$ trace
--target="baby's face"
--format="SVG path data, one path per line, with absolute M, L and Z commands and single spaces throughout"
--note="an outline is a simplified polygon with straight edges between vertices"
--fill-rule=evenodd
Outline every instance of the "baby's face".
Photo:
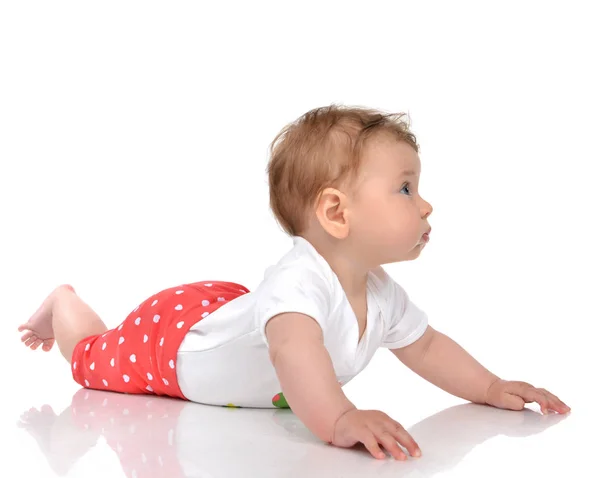
M 359 174 L 357 192 L 352 201 L 350 229 L 354 244 L 361 249 L 360 253 L 369 259 L 369 263 L 377 265 L 414 259 L 418 257 L 425 244 L 423 234 L 429 231 L 428 217 L 432 211 L 432 206 L 419 195 L 418 189 L 421 166 L 419 156 L 412 147 L 405 143 L 384 138 L 373 141 L 366 150 Z

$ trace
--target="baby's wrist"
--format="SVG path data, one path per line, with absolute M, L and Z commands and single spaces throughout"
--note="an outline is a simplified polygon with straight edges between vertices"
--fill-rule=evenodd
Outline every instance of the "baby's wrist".
M 331 444 L 333 444 L 335 440 L 335 432 L 338 424 L 340 420 L 350 412 L 357 410 L 357 407 L 351 403 L 349 403 L 349 406 L 344 408 L 338 415 L 333 424 L 332 430 L 330 434 L 330 439 L 328 442 Z

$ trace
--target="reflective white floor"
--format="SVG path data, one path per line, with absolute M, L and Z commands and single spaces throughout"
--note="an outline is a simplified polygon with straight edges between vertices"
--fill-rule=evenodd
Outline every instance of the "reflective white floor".
M 18 401 L 9 401 L 2 408 L 0 437 L 10 444 L 8 456 L 3 459 L 5 469 L 21 470 L 9 476 L 128 477 L 326 477 L 539 476 L 585 476 L 597 476 L 598 464 L 594 454 L 598 444 L 596 418 L 591 408 L 592 400 L 568 400 L 574 410 L 567 416 L 542 416 L 534 405 L 520 413 L 469 404 L 440 393 L 443 400 L 413 397 L 407 400 L 411 406 L 386 411 L 396 417 L 405 416 L 403 423 L 423 449 L 423 457 L 405 462 L 377 461 L 361 449 L 339 449 L 320 443 L 289 411 L 218 408 L 171 399 L 78 389 L 64 369 L 52 382 L 56 386 L 43 389 L 25 385 Z M 58 357 L 53 356 L 38 367 L 42 371 L 51 366 L 56 370 Z M 368 369 L 363 382 L 355 385 L 364 387 L 370 378 Z M 422 417 L 411 425 L 409 417 Z

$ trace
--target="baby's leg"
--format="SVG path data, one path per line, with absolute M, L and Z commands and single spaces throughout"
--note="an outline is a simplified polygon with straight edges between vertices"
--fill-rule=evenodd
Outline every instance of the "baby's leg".
M 25 331 L 21 339 L 26 345 L 34 350 L 41 345 L 44 351 L 49 351 L 56 340 L 60 351 L 70 364 L 74 348 L 81 340 L 89 336 L 103 334 L 108 329 L 98 315 L 82 300 L 76 294 L 73 288 L 68 285 L 63 285 L 56 288 L 46 299 L 29 321 L 19 327 L 18 331 Z

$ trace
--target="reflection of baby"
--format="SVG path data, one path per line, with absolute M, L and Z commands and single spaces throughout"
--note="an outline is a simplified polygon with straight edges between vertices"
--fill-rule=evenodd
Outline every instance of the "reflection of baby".
M 109 331 L 98 315 L 67 285 L 58 287 L 20 330 L 25 331 L 22 340 L 33 349 L 50 350 L 55 339 L 63 356 L 70 362 L 74 380 L 87 388 L 135 394 L 164 395 L 212 405 L 268 408 L 289 406 L 317 438 L 344 448 L 362 442 L 375 457 L 384 458 L 380 444 L 397 459 L 407 458 L 397 443 L 403 444 L 412 456 L 420 456 L 418 445 L 402 426 L 381 411 L 357 410 L 340 387 L 362 371 L 379 348 L 389 349 L 411 370 L 448 392 L 469 401 L 520 411 L 526 402 L 538 402 L 544 413 L 550 410 L 566 413 L 570 409 L 551 393 L 524 382 L 507 382 L 488 371 L 455 342 L 429 325 L 428 316 L 411 301 L 406 291 L 388 275 L 381 265 L 417 259 L 429 241 L 431 206 L 419 193 L 421 165 L 416 139 L 401 115 L 384 114 L 370 109 L 333 106 L 310 111 L 284 129 L 274 141 L 268 168 L 271 207 L 280 225 L 293 238 L 293 246 L 276 264 L 268 268 L 262 281 L 254 292 L 235 282 L 205 281 L 179 285 L 153 294 L 134 309 L 118 327 Z
M 57 417 L 49 406 L 43 406 L 40 413 L 32 409 L 24 414 L 21 426 L 32 432 L 50 430 L 49 436 L 36 436 L 41 449 L 46 455 L 53 470 L 60 475 L 66 474 L 72 465 L 97 443 L 98 437 L 103 436 L 108 446 L 116 453 L 127 476 L 134 478 L 139 477 L 155 476 L 184 477 L 175 450 L 175 431 L 179 414 L 187 402 L 179 400 L 170 400 L 157 397 L 144 398 L 137 396 L 93 391 L 81 389 L 73 397 L 72 404 Z
M 187 477 L 210 476 L 215 478 L 237 476 L 332 477 L 344 469 L 344 476 L 373 476 L 373 464 L 360 454 L 324 447 L 290 410 L 240 410 L 199 405 L 185 401 L 94 391 L 80 390 L 74 395 L 71 406 L 57 417 L 47 405 L 43 406 L 41 413 L 32 408 L 23 415 L 21 425 L 36 437 L 54 472 L 65 476 L 74 463 L 93 447 L 101 435 L 118 457 L 126 476 L 133 478 L 160 477 Z M 430 476 L 453 467 L 477 445 L 497 435 L 526 436 L 538 433 L 561 420 L 564 416 L 542 416 L 530 410 L 517 414 L 472 404 L 466 404 L 449 408 L 425 419 L 407 430 L 430 450 L 424 460 L 406 462 L 402 476 Z M 389 467 L 389 476 L 397 476 L 398 468 Z M 377 476 L 385 476 L 386 469 L 377 468 Z

